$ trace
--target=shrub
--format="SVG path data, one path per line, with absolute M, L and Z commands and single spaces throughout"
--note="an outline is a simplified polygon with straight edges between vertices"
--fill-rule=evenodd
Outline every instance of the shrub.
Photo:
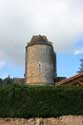
M 26 118 L 33 117 L 55 117 L 65 115 L 83 115 L 83 87 L 67 86 L 32 86 L 28 86 L 12 84 L 7 84 L 9 85 L 1 86 L 0 89 L 0 117 L 22 117 Z

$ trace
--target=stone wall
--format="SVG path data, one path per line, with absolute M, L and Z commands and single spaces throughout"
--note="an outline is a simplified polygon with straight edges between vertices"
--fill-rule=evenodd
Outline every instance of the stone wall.
M 54 67 L 55 61 L 54 63 L 54 59 L 53 55 L 54 57 L 54 52 L 52 47 L 47 45 L 32 45 L 34 46 L 30 46 L 26 48 L 26 65 L 25 69 L 26 71 L 25 75 L 26 79 L 26 83 L 33 83 L 31 84 L 36 83 L 54 83 Z
M 18 118 L 20 119 L 16 118 L 0 118 L 0 125 L 83 125 L 83 116 L 62 116 L 64 117 L 52 118 L 38 118 L 26 119 L 20 118 L 22 119 Z

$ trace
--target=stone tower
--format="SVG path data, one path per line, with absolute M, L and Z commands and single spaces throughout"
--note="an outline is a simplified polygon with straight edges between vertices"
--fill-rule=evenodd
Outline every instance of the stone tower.
M 46 36 L 43 36 L 39 35 L 37 36 L 33 36 L 31 40 L 32 41 L 28 43 L 26 47 L 25 65 L 25 83 L 28 84 L 36 84 L 51 83 L 51 84 L 54 83 L 54 77 L 56 73 L 54 72 L 56 71 L 55 56 L 53 48 L 52 43 L 47 40 Z

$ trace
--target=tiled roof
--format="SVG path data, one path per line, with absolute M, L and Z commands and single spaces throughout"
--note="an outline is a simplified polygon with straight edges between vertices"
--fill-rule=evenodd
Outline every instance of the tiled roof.
M 52 43 L 48 41 L 48 40 L 46 36 L 36 35 L 38 36 L 33 36 L 31 40 L 31 42 L 29 42 L 27 46 L 28 46 L 28 47 L 36 44 L 40 44 L 52 46 Z
M 63 80 L 57 83 L 57 85 L 60 85 L 68 83 L 74 80 L 80 78 L 78 77 L 83 77 L 83 72 L 81 73 L 80 73 L 74 76 Z M 81 85 L 82 83 L 83 85 L 83 83 L 79 81 Z

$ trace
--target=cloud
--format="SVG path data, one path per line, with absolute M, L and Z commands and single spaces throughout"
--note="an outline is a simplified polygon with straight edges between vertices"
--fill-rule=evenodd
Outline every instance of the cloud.
M 5 56 L 4 57 L 4 52 L 0 51 L 0 70 L 6 65 Z
M 6 63 L 4 61 L 0 61 L 0 70 L 4 67 Z
M 48 39 L 48 40 L 52 41 L 56 51 L 62 52 L 63 51 L 72 51 L 74 48 L 75 50 L 74 46 L 77 41 L 77 38 L 82 37 L 83 27 L 83 1 L 81 0 L 35 0 L 0 0 L 0 51 L 3 53 L 4 57 L 3 61 L 4 60 L 8 63 L 18 64 L 19 65 L 23 65 L 24 63 L 25 47 L 27 43 L 31 39 L 32 35 L 37 34 L 47 35 Z
M 10 76 L 8 75 L 10 74 L 6 73 L 1 75 L 0 74 L 0 78 L 4 79 Z
M 74 55 L 76 55 L 83 54 L 83 48 L 79 48 L 81 49 L 77 49 L 74 53 Z

